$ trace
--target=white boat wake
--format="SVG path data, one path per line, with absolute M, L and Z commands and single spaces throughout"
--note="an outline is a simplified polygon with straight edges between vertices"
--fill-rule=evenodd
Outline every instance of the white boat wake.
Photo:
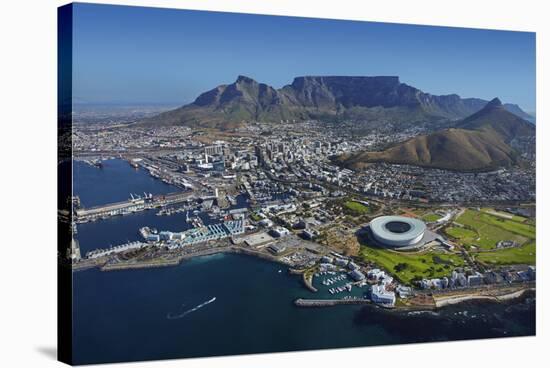
M 196 311 L 205 306 L 215 301 L 217 297 L 213 297 L 213 298 L 202 303 L 198 305 L 193 308 L 186 311 L 180 314 L 175 314 L 175 315 L 170 313 L 167 315 L 167 319 L 171 320 L 178 319 L 182 318 L 191 313 Z

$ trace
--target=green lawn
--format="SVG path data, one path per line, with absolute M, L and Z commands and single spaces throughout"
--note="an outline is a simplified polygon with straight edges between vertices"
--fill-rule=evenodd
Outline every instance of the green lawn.
M 250 217 L 253 221 L 258 221 L 262 220 L 262 217 L 260 216 L 256 213 L 252 213 L 251 212 Z
M 511 221 L 519 222 L 522 223 L 527 221 L 527 218 L 517 215 L 515 215 L 510 213 L 504 212 L 489 208 L 482 208 L 481 211 L 486 212 L 492 213 L 501 214 L 503 218 L 511 217 Z
M 497 243 L 502 240 L 513 240 L 520 244 L 524 244 L 535 239 L 535 226 L 510 219 L 506 219 L 483 212 L 468 209 L 455 221 L 467 227 L 467 229 L 461 229 L 458 227 L 452 227 L 445 230 L 448 234 L 466 245 L 474 246 L 484 250 L 494 249 Z
M 455 221 L 469 228 L 461 228 L 456 226 L 450 227 L 445 230 L 447 234 L 468 246 L 474 246 L 478 247 L 480 251 L 472 254 L 477 261 L 490 265 L 529 264 L 535 264 L 536 256 L 536 249 L 535 245 L 536 235 L 536 227 L 528 219 L 518 216 L 514 216 L 510 219 L 488 213 L 492 209 L 482 209 L 482 211 L 468 210 Z M 498 250 L 494 250 L 496 245 L 501 240 L 512 240 L 517 242 L 523 246 L 520 247 Z
M 513 220 L 508 220 L 500 218 L 495 216 L 483 214 L 484 218 L 483 221 L 493 224 L 493 225 L 528 238 L 533 239 L 536 237 L 536 232 L 535 226 L 528 224 L 517 222 Z
M 440 219 L 442 217 L 438 215 L 433 213 L 431 213 L 423 216 L 422 219 L 426 222 L 434 222 Z
M 455 267 L 459 267 L 464 264 L 464 260 L 459 255 L 453 254 L 431 252 L 425 253 L 414 253 L 398 252 L 390 250 L 368 246 L 362 246 L 360 254 L 366 261 L 374 263 L 383 268 L 394 276 L 401 282 L 405 284 L 412 284 L 413 279 L 431 278 L 449 275 Z
M 355 215 L 362 215 L 367 214 L 370 212 L 370 208 L 362 203 L 356 202 L 352 200 L 347 200 L 344 204 L 345 209 L 349 210 L 349 212 Z
M 411 212 L 415 214 L 416 216 L 421 217 L 425 215 L 427 211 L 427 209 L 423 208 L 410 208 L 412 209 L 407 209 L 407 212 Z
M 456 226 L 452 226 L 445 229 L 445 233 L 456 239 L 458 239 L 461 241 L 465 244 L 472 244 L 477 239 L 478 235 L 475 231 L 469 229 L 463 228 Z
M 535 243 L 529 243 L 529 244 L 516 248 L 510 248 L 496 251 L 486 252 L 480 252 L 475 255 L 475 259 L 489 265 L 498 265 L 521 264 L 529 264 L 534 265 L 536 262 L 536 250 Z

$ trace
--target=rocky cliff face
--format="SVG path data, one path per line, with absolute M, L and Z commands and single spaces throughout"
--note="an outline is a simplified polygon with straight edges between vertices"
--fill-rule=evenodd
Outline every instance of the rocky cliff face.
M 282 91 L 290 96 L 296 104 L 307 107 L 326 108 L 336 108 L 340 106 L 344 108 L 358 107 L 374 107 L 378 106 L 386 108 L 398 106 L 415 106 L 419 104 L 416 98 L 417 89 L 400 83 L 398 77 L 391 76 L 387 77 L 347 77 L 335 76 L 321 77 L 323 76 L 296 77 L 292 84 L 284 87 Z
M 373 77 L 351 76 L 309 76 L 297 77 L 291 84 L 278 89 L 244 76 L 239 76 L 233 84 L 221 85 L 200 95 L 193 103 L 145 120 L 140 123 L 165 125 L 184 124 L 222 128 L 229 128 L 252 121 L 278 122 L 282 120 L 310 119 L 327 120 L 348 120 L 362 122 L 381 122 L 406 123 L 461 119 L 481 109 L 488 101 L 473 98 L 463 99 L 456 94 L 439 96 L 423 92 L 416 88 L 400 82 L 398 76 L 377 76 Z

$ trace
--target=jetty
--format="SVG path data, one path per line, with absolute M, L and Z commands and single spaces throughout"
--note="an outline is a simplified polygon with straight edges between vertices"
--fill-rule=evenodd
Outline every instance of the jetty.
M 294 305 L 301 307 L 326 307 L 340 305 L 353 305 L 372 304 L 371 300 L 365 299 L 307 299 L 299 298 L 294 301 Z
M 179 192 L 154 196 L 150 194 L 144 195 L 143 197 L 131 195 L 131 198 L 126 201 L 113 203 L 87 208 L 76 208 L 74 214 L 75 222 L 79 223 L 83 223 L 109 217 L 129 214 L 155 208 L 182 203 L 194 198 L 194 193 L 190 191 Z

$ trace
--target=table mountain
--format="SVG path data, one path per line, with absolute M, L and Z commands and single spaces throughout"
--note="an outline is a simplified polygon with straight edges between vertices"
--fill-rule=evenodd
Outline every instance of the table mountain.
M 192 103 L 144 120 L 137 124 L 150 126 L 159 125 L 183 125 L 227 129 L 235 128 L 251 121 L 273 122 L 314 119 L 325 121 L 347 120 L 373 124 L 374 125 L 387 122 L 409 124 L 442 120 L 454 120 L 463 118 L 481 109 L 488 102 L 481 99 L 471 98 L 464 99 L 455 94 L 439 96 L 423 92 L 416 88 L 400 82 L 397 76 L 377 76 L 373 77 L 351 76 L 307 76 L 295 78 L 292 84 L 277 89 L 244 76 L 239 76 L 233 84 L 221 85 L 202 94 Z

